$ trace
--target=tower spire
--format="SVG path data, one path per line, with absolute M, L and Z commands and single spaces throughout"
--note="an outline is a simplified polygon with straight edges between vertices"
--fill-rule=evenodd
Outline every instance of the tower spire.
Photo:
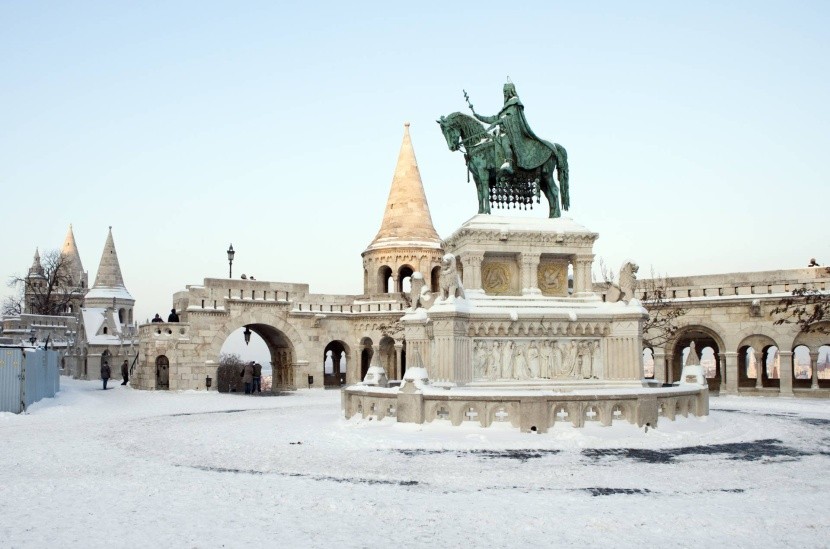
M 101 258 L 93 289 L 108 288 L 125 288 L 120 266 L 113 239 L 111 227 L 110 225 L 107 238 Z
M 72 226 L 70 223 L 60 254 L 67 258 L 70 272 L 73 281 L 76 285 L 80 285 L 84 278 L 84 271 L 83 267 L 76 243 Z
M 409 123 L 407 122 L 404 129 L 404 134 L 381 226 L 379 231 L 367 250 L 400 245 L 404 242 L 440 246 L 440 239 L 433 225 L 409 131 Z

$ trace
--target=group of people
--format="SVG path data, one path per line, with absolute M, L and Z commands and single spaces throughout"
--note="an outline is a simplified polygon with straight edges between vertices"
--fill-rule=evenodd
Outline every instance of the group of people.
M 103 385 L 103 390 L 107 390 L 107 386 L 108 382 L 111 377 L 111 369 L 107 361 L 105 359 L 102 363 L 100 372 Z M 129 365 L 127 360 L 125 359 L 121 366 L 121 374 L 123 380 L 121 384 L 122 386 L 127 385 L 129 378 Z
M 250 361 L 244 365 L 240 375 L 241 375 L 244 387 L 245 394 L 261 393 L 261 382 L 262 366 L 258 363 L 254 361 Z
M 167 322 L 180 322 L 180 320 L 175 308 L 173 308 L 168 316 Z M 156 323 L 160 323 L 164 321 L 157 312 L 151 322 Z

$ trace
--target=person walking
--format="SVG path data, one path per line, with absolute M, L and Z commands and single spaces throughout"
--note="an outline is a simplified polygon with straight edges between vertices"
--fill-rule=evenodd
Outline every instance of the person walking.
M 101 367 L 100 372 L 103 383 L 103 390 L 107 390 L 107 383 L 111 376 L 111 370 L 109 365 L 107 361 L 103 361 Z
M 261 385 L 262 365 L 257 362 L 254 362 L 253 367 L 253 376 L 252 393 L 261 393 Z
M 242 378 L 244 389 L 245 394 L 251 394 L 252 390 L 253 377 L 254 369 L 253 365 L 253 361 L 245 364 L 244 368 L 242 372 Z
M 127 385 L 127 384 L 129 380 L 129 367 L 128 362 L 125 358 L 121 366 L 121 373 L 123 381 L 121 385 Z

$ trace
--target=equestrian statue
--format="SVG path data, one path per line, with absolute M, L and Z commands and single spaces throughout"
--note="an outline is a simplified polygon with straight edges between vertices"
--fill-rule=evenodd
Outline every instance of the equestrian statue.
M 498 208 L 532 208 L 533 198 L 539 204 L 542 191 L 549 202 L 549 218 L 561 217 L 562 210 L 569 210 L 568 172 L 567 153 L 561 145 L 542 140 L 530 129 L 524 114 L 524 107 L 519 98 L 514 84 L 508 81 L 504 86 L 504 106 L 496 116 L 483 116 L 475 112 L 465 90 L 464 96 L 474 117 L 456 111 L 438 120 L 450 150 L 463 152 L 468 172 L 473 178 L 477 191 L 480 214 L 489 214 L 492 206 Z M 559 183 L 558 187 L 554 176 L 554 171 Z M 489 124 L 486 128 L 481 122 Z

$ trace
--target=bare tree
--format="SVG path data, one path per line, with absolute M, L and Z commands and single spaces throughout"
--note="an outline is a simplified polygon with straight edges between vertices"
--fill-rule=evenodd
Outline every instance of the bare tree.
M 23 305 L 22 307 L 23 300 L 22 293 L 19 292 L 17 295 L 11 295 L 7 296 L 3 299 L 2 306 L 0 306 L 0 314 L 3 316 L 18 316 L 23 313 Z
M 3 306 L 3 314 L 21 314 L 27 305 L 33 314 L 50 315 L 59 315 L 65 313 L 69 305 L 83 296 L 83 289 L 76 285 L 71 272 L 72 262 L 70 258 L 56 249 L 45 253 L 41 257 L 42 275 L 34 276 L 12 276 L 8 283 L 9 287 L 17 288 L 18 294 L 5 300 Z
M 638 288 L 642 296 L 641 302 L 650 315 L 643 327 L 644 334 L 643 338 L 644 346 L 651 347 L 662 347 L 672 339 L 679 329 L 677 319 L 687 314 L 687 309 L 674 302 L 667 299 L 668 285 L 666 275 L 657 275 L 652 267 L 650 279 L 638 280 Z
M 825 322 L 830 320 L 830 293 L 813 288 L 803 287 L 792 290 L 791 296 L 782 299 L 777 307 L 772 310 L 770 314 L 774 319 L 774 325 L 791 324 L 797 325 L 800 331 L 806 333 L 816 332 L 826 334 L 830 333 L 830 329 Z M 830 267 L 825 267 L 826 272 L 830 276 Z

